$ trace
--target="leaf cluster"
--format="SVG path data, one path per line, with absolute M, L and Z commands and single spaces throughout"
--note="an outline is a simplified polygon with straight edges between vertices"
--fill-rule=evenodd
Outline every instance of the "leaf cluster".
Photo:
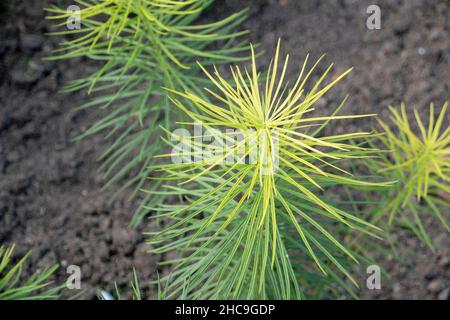
M 324 72 L 308 91 L 304 87 L 321 59 L 308 70 L 306 58 L 296 81 L 291 88 L 283 82 L 288 60 L 279 68 L 279 44 L 262 86 L 253 50 L 251 70 L 232 69 L 232 81 L 225 80 L 215 68 L 214 76 L 204 69 L 205 74 L 215 86 L 215 90 L 206 90 L 215 100 L 211 102 L 189 91 L 172 93 L 195 105 L 197 111 L 188 108 L 185 103 L 174 97 L 173 102 L 193 120 L 184 124 L 201 123 L 209 132 L 199 141 L 209 141 L 209 135 L 220 136 L 219 128 L 233 128 L 233 134 L 223 134 L 213 149 L 226 149 L 226 152 L 206 152 L 211 157 L 197 161 L 156 165 L 153 169 L 165 173 L 159 179 L 167 182 L 161 191 L 149 192 L 167 197 L 178 196 L 179 202 L 148 208 L 157 212 L 152 218 L 165 224 L 157 231 L 149 234 L 154 253 L 163 253 L 176 250 L 179 254 L 177 259 L 167 262 L 177 266 L 172 274 L 166 277 L 170 297 L 200 298 L 270 298 L 281 299 L 300 298 L 306 296 L 298 284 L 307 280 L 309 275 L 320 269 L 322 275 L 337 279 L 340 272 L 357 286 L 345 261 L 357 262 L 364 258 L 345 245 L 342 237 L 353 231 L 379 238 L 379 228 L 327 201 L 322 192 L 334 186 L 358 188 L 371 187 L 388 187 L 390 183 L 356 179 L 338 163 L 372 156 L 377 150 L 353 144 L 352 140 L 367 137 L 370 132 L 356 132 L 324 137 L 322 130 L 331 121 L 366 117 L 371 115 L 337 115 L 342 103 L 332 115 L 320 117 L 309 116 L 315 107 L 315 102 L 331 89 L 349 70 L 327 84 L 323 84 L 332 66 Z M 194 136 L 190 142 L 194 151 L 184 153 L 173 147 L 174 152 L 160 156 L 165 157 L 181 156 L 189 158 L 212 145 L 196 142 L 199 136 Z M 239 154 L 238 160 L 227 164 L 226 157 L 232 153 Z M 259 149 L 254 161 L 243 161 L 250 156 L 253 147 Z M 244 139 L 232 139 L 236 131 L 246 135 Z M 245 149 L 241 146 L 247 141 L 251 141 Z
M 58 265 L 54 265 L 34 274 L 26 279 L 23 279 L 22 272 L 26 261 L 30 254 L 30 252 L 21 258 L 16 263 L 12 262 L 12 258 L 15 246 L 14 245 L 8 248 L 2 245 L 0 248 L 0 300 L 42 300 L 55 299 L 59 297 L 63 288 L 62 286 L 56 287 L 51 287 L 51 282 L 49 279 L 58 267 Z
M 64 29 L 50 34 L 71 37 L 68 41 L 62 42 L 60 47 L 50 59 L 87 58 L 100 61 L 103 65 L 99 70 L 66 86 L 66 91 L 86 90 L 94 96 L 90 101 L 80 106 L 80 109 L 95 108 L 106 110 L 106 115 L 84 132 L 78 139 L 100 132 L 106 133 L 105 137 L 114 141 L 101 157 L 102 163 L 101 169 L 108 179 L 105 188 L 115 183 L 123 184 L 112 196 L 132 186 L 135 190 L 133 197 L 144 185 L 147 177 L 151 175 L 149 167 L 154 161 L 153 156 L 161 152 L 164 145 L 159 138 L 162 132 L 159 126 L 163 123 L 168 129 L 179 114 L 171 105 L 162 87 L 181 90 L 191 90 L 203 95 L 200 89 L 208 84 L 199 75 L 199 68 L 196 61 L 201 60 L 204 65 L 242 61 L 248 58 L 240 54 L 248 50 L 248 44 L 240 40 L 248 31 L 234 31 L 246 19 L 246 10 L 231 15 L 221 20 L 202 24 L 197 23 L 198 16 L 211 4 L 212 0 L 105 0 L 78 1 L 81 29 L 66 30 L 67 19 L 73 18 L 74 13 L 58 7 L 49 8 L 49 20 L 60 21 L 57 25 Z M 147 213 L 141 205 L 131 223 L 137 225 Z M 152 199 L 146 198 L 142 203 L 147 204 Z

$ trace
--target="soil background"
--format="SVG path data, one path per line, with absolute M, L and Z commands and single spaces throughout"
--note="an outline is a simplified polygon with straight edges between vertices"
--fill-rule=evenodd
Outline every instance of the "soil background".
M 85 93 L 60 94 L 63 85 L 98 68 L 96 63 L 82 60 L 44 61 L 61 39 L 44 35 L 50 30 L 43 11 L 51 2 L 46 0 L 25 1 L 17 0 L 2 0 L 0 7 L 0 244 L 17 244 L 16 255 L 20 256 L 32 249 L 25 275 L 56 262 L 62 266 L 54 279 L 61 283 L 68 277 L 64 269 L 69 265 L 80 265 L 82 273 L 83 298 L 95 298 L 98 289 L 112 290 L 115 281 L 125 287 L 131 278 L 133 267 L 137 268 L 146 297 L 155 297 L 147 281 L 155 278 L 156 264 L 162 257 L 147 255 L 143 235 L 144 227 L 133 229 L 128 227 L 136 202 L 128 201 L 131 190 L 110 203 L 111 190 L 100 191 L 105 179 L 98 170 L 99 164 L 96 160 L 110 144 L 99 134 L 75 143 L 73 139 L 102 116 L 101 112 L 73 110 L 88 98 Z M 342 0 L 334 1 L 300 0 L 217 1 L 204 18 L 213 20 L 249 6 L 251 15 L 244 25 L 249 31 L 252 43 L 260 43 L 267 56 L 260 59 L 261 67 L 267 67 L 278 38 L 282 38 L 282 51 L 289 54 L 292 68 L 288 69 L 287 77 L 293 81 L 306 55 L 310 53 L 312 61 L 324 53 L 328 54 L 318 71 L 323 71 L 329 62 L 336 63 L 330 77 L 334 77 L 353 66 L 353 72 L 317 104 L 321 114 L 330 113 L 347 93 L 350 97 L 346 107 L 347 113 L 377 113 L 385 119 L 388 104 L 398 105 L 402 100 L 409 106 L 415 105 L 425 118 L 429 103 L 433 100 L 439 110 L 445 100 L 449 100 L 450 78 L 450 2 L 445 0 L 371 1 Z M 380 257 L 379 263 L 392 276 L 382 280 L 382 290 L 372 291 L 361 289 L 361 297 L 372 299 L 450 299 L 450 236 L 435 222 L 426 221 L 439 250 L 433 253 L 407 232 L 399 232 L 395 241 L 403 246 L 400 263 L 391 255 Z M 371 3 L 381 7 L 381 30 L 366 29 L 367 8 Z M 374 121 L 367 120 L 329 126 L 328 133 L 368 129 Z

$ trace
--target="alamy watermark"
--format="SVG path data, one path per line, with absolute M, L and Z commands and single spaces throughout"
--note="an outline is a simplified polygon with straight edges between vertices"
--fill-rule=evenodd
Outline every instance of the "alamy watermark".
M 380 290 L 381 288 L 381 270 L 379 266 L 377 265 L 371 265 L 367 267 L 366 272 L 369 275 L 366 280 L 366 285 L 369 290 Z
M 370 15 L 366 18 L 366 27 L 370 30 L 377 30 L 381 29 L 381 10 L 379 6 L 377 5 L 369 5 L 366 10 L 366 13 Z
M 66 10 L 69 15 L 68 19 L 67 17 L 66 25 L 69 30 L 80 30 L 81 28 L 81 10 L 79 6 L 75 5 L 70 5 Z
M 71 290 L 80 290 L 81 288 L 81 270 L 79 266 L 75 265 L 69 265 L 66 270 L 67 274 L 71 275 L 67 278 L 66 283 L 66 287 Z
M 230 129 L 220 130 L 203 126 L 201 122 L 196 122 L 193 127 L 193 132 L 182 128 L 176 129 L 171 135 L 171 140 L 174 144 L 171 154 L 171 159 L 174 164 L 192 164 L 201 163 L 206 165 L 223 164 L 259 164 L 260 166 L 262 175 L 272 175 L 278 170 L 279 164 L 279 134 L 277 130 L 273 129 L 267 130 L 266 128 Z

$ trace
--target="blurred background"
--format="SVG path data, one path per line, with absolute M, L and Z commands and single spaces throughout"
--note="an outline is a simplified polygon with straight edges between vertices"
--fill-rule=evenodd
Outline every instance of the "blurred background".
M 153 289 L 146 284 L 147 280 L 155 277 L 156 263 L 166 257 L 147 254 L 143 236 L 144 226 L 133 229 L 127 227 L 139 199 L 129 202 L 130 189 L 111 202 L 111 190 L 100 191 L 105 181 L 99 172 L 97 158 L 111 143 L 98 134 L 76 143 L 72 140 L 102 115 L 100 111 L 74 111 L 87 97 L 86 93 L 64 94 L 59 92 L 66 83 L 96 70 L 100 66 L 92 61 L 68 60 L 53 62 L 44 60 L 62 39 L 45 35 L 51 28 L 43 10 L 53 1 L 41 0 L 2 0 L 0 4 L 0 217 L 0 244 L 17 244 L 17 256 L 33 249 L 26 272 L 30 273 L 44 266 L 57 263 L 63 266 L 56 275 L 56 281 L 64 282 L 67 277 L 65 267 L 72 264 L 81 266 L 84 298 L 94 298 L 97 289 L 112 290 L 115 281 L 121 286 L 129 282 L 135 266 L 147 296 L 154 296 Z M 388 105 L 398 105 L 401 101 L 420 110 L 425 120 L 429 102 L 434 101 L 439 111 L 445 100 L 449 100 L 450 84 L 450 2 L 446 0 L 364 1 L 352 0 L 321 1 L 313 0 L 227 0 L 216 2 L 205 14 L 204 20 L 217 19 L 249 6 L 250 16 L 243 26 L 251 31 L 249 38 L 268 54 L 259 61 L 261 68 L 267 67 L 278 38 L 282 37 L 282 52 L 290 54 L 289 79 L 295 77 L 307 53 L 315 60 L 324 52 L 327 57 L 319 70 L 323 70 L 334 61 L 333 78 L 353 65 L 354 71 L 317 104 L 322 113 L 331 113 L 346 94 L 350 94 L 345 113 L 376 113 L 386 118 Z M 418 240 L 407 233 L 399 232 L 393 240 L 405 246 L 398 262 L 389 252 L 379 257 L 378 263 L 390 273 L 391 279 L 382 279 L 382 290 L 370 291 L 364 287 L 359 292 L 364 299 L 450 299 L 450 237 L 439 224 L 429 221 L 427 225 L 439 249 L 433 253 Z M 366 26 L 367 6 L 377 4 L 381 10 L 381 30 L 369 30 Z M 337 124 L 327 129 L 334 133 L 368 128 L 375 123 L 368 121 L 355 121 L 342 127 Z M 63 5 L 70 6 L 70 1 L 58 1 Z

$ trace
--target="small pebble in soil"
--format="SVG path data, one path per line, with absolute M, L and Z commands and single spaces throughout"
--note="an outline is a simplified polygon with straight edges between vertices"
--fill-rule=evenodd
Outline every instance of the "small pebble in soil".
M 28 62 L 23 59 L 16 64 L 10 71 L 10 76 L 13 82 L 20 84 L 30 84 L 36 82 L 42 76 L 45 69 L 36 61 L 28 61 Z
M 436 279 L 432 281 L 428 284 L 427 289 L 432 292 L 437 292 L 442 288 L 442 284 L 441 281 Z
M 420 47 L 419 46 L 418 51 L 419 55 L 423 55 L 422 56 L 426 54 L 427 52 L 426 48 Z
M 440 292 L 438 296 L 438 300 L 450 300 L 450 288 L 447 288 Z
M 41 48 L 44 42 L 44 38 L 42 35 L 30 34 L 22 34 L 20 38 L 21 47 L 24 49 L 32 50 L 36 50 Z
M 409 30 L 411 23 L 411 16 L 409 15 L 405 15 L 398 19 L 397 19 L 393 27 L 394 31 L 398 34 L 402 34 Z
M 450 258 L 446 256 L 444 256 L 444 258 L 443 256 L 439 262 L 439 266 L 443 267 L 444 268 L 450 268 Z

